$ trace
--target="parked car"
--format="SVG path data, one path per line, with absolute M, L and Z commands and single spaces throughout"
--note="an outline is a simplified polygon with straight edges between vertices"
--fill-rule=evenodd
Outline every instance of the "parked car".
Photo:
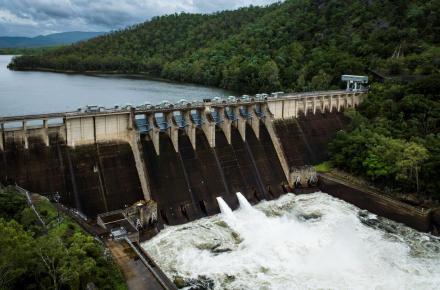
M 227 99 L 228 102 L 237 102 L 237 98 L 234 96 L 229 96 Z
M 160 109 L 161 108 L 172 108 L 173 106 L 173 104 L 167 100 L 165 100 L 163 101 L 159 104 Z
M 224 100 L 220 97 L 215 97 L 211 100 L 213 104 L 214 103 L 222 103 L 223 101 Z
M 248 95 L 243 95 L 240 97 L 240 101 L 245 102 L 249 102 L 250 100 L 250 96 Z

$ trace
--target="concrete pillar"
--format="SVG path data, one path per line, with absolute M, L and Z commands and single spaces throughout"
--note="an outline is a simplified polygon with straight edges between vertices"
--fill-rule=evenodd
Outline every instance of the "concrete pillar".
M 189 138 L 191 143 L 194 150 L 196 150 L 196 125 L 193 121 L 191 117 L 191 112 L 189 111 L 183 111 L 182 114 L 183 114 L 183 118 L 186 124 L 185 129 L 185 131 Z
M 49 140 L 48 123 L 48 119 L 43 119 L 43 134 L 42 132 L 43 136 L 42 137 L 44 142 L 46 146 L 47 146 L 51 145 L 49 144 Z
M 289 167 L 287 162 L 287 158 L 286 158 L 280 142 L 276 134 L 273 124 L 273 116 L 268 109 L 266 105 L 264 105 L 263 110 L 264 110 L 265 116 L 262 120 L 265 125 L 270 136 L 271 140 L 273 144 L 279 160 L 280 160 L 281 165 L 286 178 L 290 186 L 294 186 L 291 184 Z
M 178 141 L 178 131 L 179 129 L 174 119 L 172 112 L 167 112 L 169 113 L 164 113 L 165 115 L 165 119 L 167 123 L 168 128 L 167 129 L 167 133 L 171 139 L 173 145 L 176 152 L 180 151 L 179 150 Z
M 317 97 L 313 97 L 312 101 L 313 105 L 313 113 L 315 116 L 316 112 L 316 106 L 317 108 L 316 101 Z
M 329 112 L 331 113 L 333 109 L 333 97 L 334 96 L 330 95 L 329 100 Z
M 235 115 L 237 119 L 234 123 L 234 124 L 238 129 L 238 130 L 244 142 L 246 138 L 246 120 L 240 113 L 240 109 L 238 106 L 233 108 L 234 112 Z
M 298 116 L 298 101 L 296 98 L 294 101 L 294 110 L 295 114 L 294 112 L 294 117 L 297 118 Z
M 341 95 L 338 95 L 337 98 L 337 111 L 340 112 L 341 100 Z
M 22 131 L 24 144 L 24 148 L 27 149 L 29 148 L 28 138 L 27 131 L 27 124 L 26 120 L 23 120 L 22 127 Z
M 255 105 L 252 105 L 248 107 L 248 111 L 251 115 L 251 119 L 250 117 L 247 121 L 250 125 L 253 131 L 257 138 L 258 140 L 259 138 L 260 129 L 259 131 L 260 125 L 260 120 L 256 112 Z
M 135 130 L 131 130 L 129 133 L 129 143 L 133 152 L 133 154 L 137 171 L 141 185 L 142 190 L 144 197 L 147 201 L 151 199 L 151 190 L 148 178 L 148 172 L 143 156 L 142 145 L 140 139 L 140 135 L 139 131 Z
M 225 108 L 223 107 L 219 108 L 218 109 L 218 113 L 219 117 L 222 121 L 220 122 L 219 126 L 222 130 L 227 140 L 228 144 L 231 144 L 231 130 L 232 120 L 229 119 L 225 111 Z
M 325 96 L 322 96 L 321 99 L 321 109 L 320 107 L 321 113 L 323 113 L 325 112 Z
M 0 150 L 3 151 L 5 150 L 4 141 L 4 124 L 2 123 L 0 123 Z
M 210 114 L 203 110 L 201 113 L 202 129 L 205 134 L 206 137 L 211 148 L 215 148 L 215 123 Z
M 307 97 L 304 97 L 303 101 L 304 105 L 304 115 L 307 116 L 307 110 L 308 112 L 307 103 Z
M 160 153 L 160 143 L 159 145 L 160 130 L 157 125 L 153 114 L 146 115 L 146 117 L 148 121 L 149 127 L 150 128 L 149 135 L 152 141 L 157 155 L 161 154 Z

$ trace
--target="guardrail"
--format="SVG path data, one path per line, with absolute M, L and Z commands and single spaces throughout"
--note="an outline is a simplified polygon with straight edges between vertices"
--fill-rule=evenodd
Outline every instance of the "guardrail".
M 129 113 L 133 110 L 137 113 L 144 113 L 148 114 L 161 113 L 165 113 L 180 110 L 197 110 L 205 108 L 206 106 L 217 107 L 238 106 L 275 101 L 282 99 L 297 99 L 310 96 L 321 96 L 341 94 L 349 94 L 364 93 L 368 90 L 347 91 L 345 90 L 330 90 L 328 91 L 318 91 L 294 93 L 285 93 L 274 96 L 269 96 L 262 98 L 253 96 L 244 100 L 237 98 L 233 101 L 227 99 L 215 100 L 210 100 L 210 102 L 205 102 L 199 101 L 191 103 L 190 102 L 183 104 L 173 104 L 150 106 L 150 108 L 141 108 L 144 106 L 129 106 L 122 108 L 102 108 L 102 110 L 96 111 L 72 111 L 43 114 L 37 114 L 14 116 L 10 116 L 0 117 L 0 123 L 31 120 L 37 120 L 63 118 L 64 119 L 81 117 L 117 114 Z

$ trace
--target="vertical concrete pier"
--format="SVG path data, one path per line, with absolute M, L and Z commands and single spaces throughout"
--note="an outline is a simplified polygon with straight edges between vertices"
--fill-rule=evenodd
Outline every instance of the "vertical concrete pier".
M 242 114 L 240 111 L 240 107 L 239 106 L 235 106 L 234 109 L 234 114 L 236 118 L 235 122 L 234 120 L 234 125 L 238 130 L 243 141 L 247 140 L 246 139 L 246 119 Z
M 205 134 L 209 144 L 212 148 L 214 148 L 216 143 L 215 136 L 215 123 L 210 113 L 205 111 L 206 110 L 201 110 L 200 113 L 202 125 L 201 124 L 202 129 Z
M 226 111 L 225 107 L 221 107 L 217 109 L 217 112 L 219 120 L 218 119 L 219 124 L 224 134 L 229 145 L 231 144 L 231 125 L 233 122 L 230 118 L 226 112 Z
M 250 118 L 247 119 L 247 122 L 251 127 L 257 139 L 261 138 L 260 137 L 260 116 L 258 116 L 257 110 L 257 106 L 260 106 L 260 104 L 253 104 L 248 106 L 248 113 L 250 114 Z
M 149 135 L 154 146 L 155 151 L 158 156 L 160 153 L 159 137 L 160 129 L 157 124 L 154 114 L 147 114 L 146 117 L 148 123 L 150 128 Z
M 196 130 L 197 126 L 196 125 L 192 119 L 190 110 L 184 110 L 186 111 L 182 111 L 183 117 L 183 119 L 185 123 L 185 131 L 188 136 L 194 150 L 196 150 L 196 143 L 197 145 L 196 136 Z
M 179 128 L 176 123 L 172 112 L 169 112 L 165 113 L 165 118 L 167 126 L 167 127 L 166 131 L 171 140 L 175 150 L 177 152 L 179 151 L 178 140 L 179 139 L 178 132 Z

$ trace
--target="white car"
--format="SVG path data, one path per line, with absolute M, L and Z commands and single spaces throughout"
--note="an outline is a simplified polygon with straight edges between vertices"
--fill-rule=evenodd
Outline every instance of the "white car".
M 174 105 L 167 100 L 165 100 L 163 101 L 158 105 L 162 108 L 172 108 L 173 106 Z
M 229 96 L 227 99 L 228 102 L 237 102 L 237 98 L 234 96 Z

